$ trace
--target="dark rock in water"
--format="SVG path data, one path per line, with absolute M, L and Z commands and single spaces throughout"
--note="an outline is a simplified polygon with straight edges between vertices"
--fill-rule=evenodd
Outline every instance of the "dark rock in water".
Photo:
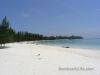
M 71 48 L 68 46 L 66 47 L 64 48 Z

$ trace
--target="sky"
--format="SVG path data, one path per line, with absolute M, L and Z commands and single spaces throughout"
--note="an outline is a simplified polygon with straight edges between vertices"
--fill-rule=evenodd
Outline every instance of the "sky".
M 0 0 L 0 20 L 2 20 L 6 15 L 8 19 L 9 19 L 11 27 L 15 29 L 17 31 L 26 31 L 34 33 L 39 33 L 45 35 L 79 35 L 85 37 L 100 37 L 100 0 Z

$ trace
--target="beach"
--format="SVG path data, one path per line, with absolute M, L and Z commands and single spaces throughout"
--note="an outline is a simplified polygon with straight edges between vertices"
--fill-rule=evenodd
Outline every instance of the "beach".
M 10 43 L 5 45 L 9 48 L 1 49 L 0 50 L 0 75 L 100 75 L 100 51 L 86 49 L 66 48 L 61 47 L 53 46 L 38 44 L 32 44 L 25 42 L 21 42 L 17 43 Z

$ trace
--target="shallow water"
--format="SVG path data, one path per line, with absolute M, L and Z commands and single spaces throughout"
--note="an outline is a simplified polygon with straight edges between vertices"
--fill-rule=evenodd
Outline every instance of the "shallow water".
M 93 49 L 100 50 L 100 39 L 75 39 L 71 40 L 65 39 L 61 39 L 59 40 L 46 40 L 38 41 L 35 43 L 43 44 L 56 46 L 67 47 L 76 48 L 80 48 Z

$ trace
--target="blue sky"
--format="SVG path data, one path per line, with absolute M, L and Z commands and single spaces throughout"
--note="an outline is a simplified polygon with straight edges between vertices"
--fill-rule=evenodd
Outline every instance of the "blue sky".
M 18 31 L 26 31 L 38 33 L 46 35 L 80 35 L 86 37 L 100 37 L 100 0 L 0 0 L 0 20 L 5 16 L 7 16 L 10 21 L 12 27 Z

